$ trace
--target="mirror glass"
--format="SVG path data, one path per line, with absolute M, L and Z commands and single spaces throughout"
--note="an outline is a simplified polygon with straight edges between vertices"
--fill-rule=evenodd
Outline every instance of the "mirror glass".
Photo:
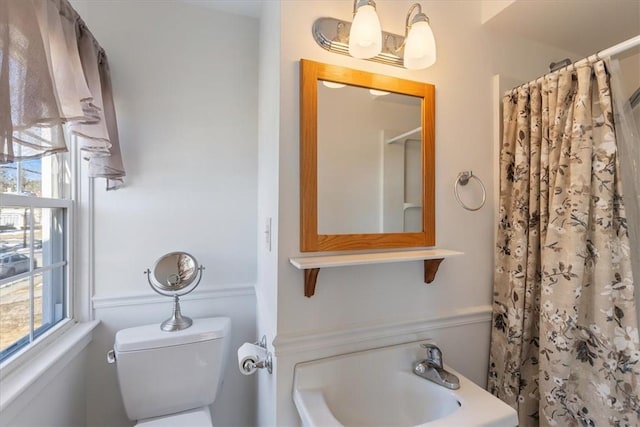
M 318 102 L 317 122 L 318 234 L 385 233 L 418 232 L 422 230 L 421 204 L 422 199 L 421 160 L 422 143 L 421 136 L 421 97 L 400 94 L 319 80 L 317 84 Z
M 179 298 L 193 291 L 198 285 L 202 277 L 203 266 L 199 266 L 195 258 L 191 255 L 185 252 L 171 252 L 159 258 L 155 263 L 152 271 L 148 269 L 145 272 L 148 278 L 149 283 L 153 290 L 162 295 L 173 297 L 173 308 L 171 316 L 160 324 L 161 331 L 172 332 L 182 330 L 190 327 L 193 323 L 192 319 L 182 315 Z
M 301 61 L 301 251 L 318 251 L 415 247 L 435 246 L 435 216 L 434 129 L 435 89 L 432 85 L 305 60 Z
M 153 278 L 156 286 L 165 291 L 178 291 L 190 285 L 197 277 L 198 266 L 194 257 L 187 253 L 183 252 L 173 252 L 163 256 L 156 261 L 153 270 Z

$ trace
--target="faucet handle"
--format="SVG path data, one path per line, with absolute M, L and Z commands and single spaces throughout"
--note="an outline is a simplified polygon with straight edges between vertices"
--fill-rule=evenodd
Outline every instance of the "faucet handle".
M 433 342 L 425 342 L 427 343 L 422 343 L 421 342 L 420 347 L 426 349 L 427 351 L 427 353 L 436 352 L 441 354 L 441 351 L 437 345 Z
M 431 342 L 421 343 L 420 346 L 425 349 L 427 353 L 427 357 L 426 361 L 430 364 L 439 368 L 443 368 L 442 356 L 442 352 L 436 344 Z

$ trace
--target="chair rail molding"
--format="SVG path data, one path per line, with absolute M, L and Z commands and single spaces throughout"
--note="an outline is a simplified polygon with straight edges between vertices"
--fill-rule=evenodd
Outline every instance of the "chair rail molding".
M 125 294 L 110 296 L 93 296 L 92 301 L 93 309 L 103 309 L 117 307 L 158 303 L 167 303 L 167 298 L 154 293 L 149 289 L 148 293 Z M 221 285 L 203 286 L 195 292 L 188 295 L 180 300 L 184 301 L 210 299 L 232 297 L 255 296 L 255 284 L 251 283 L 242 283 L 240 284 L 229 284 Z
M 287 356 L 292 354 L 308 352 L 328 352 L 334 355 L 368 348 L 372 345 L 379 346 L 389 345 L 429 338 L 428 333 L 433 330 L 490 322 L 492 318 L 492 305 L 479 305 L 455 310 L 451 312 L 423 319 L 419 319 L 393 323 L 370 322 L 351 329 L 337 328 L 331 331 L 304 331 L 293 334 L 280 334 L 273 340 L 274 353 L 276 357 Z

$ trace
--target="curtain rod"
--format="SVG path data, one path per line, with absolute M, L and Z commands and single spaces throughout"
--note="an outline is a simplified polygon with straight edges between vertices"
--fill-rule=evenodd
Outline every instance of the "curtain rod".
M 595 62 L 596 60 L 608 58 L 633 48 L 640 46 L 640 35 L 638 35 L 604 50 L 598 52 L 590 56 L 584 58 L 567 66 L 553 72 L 557 72 L 575 68 L 590 63 Z M 552 73 L 548 73 L 541 77 L 532 81 L 525 83 L 505 92 L 504 95 L 509 95 L 513 93 L 518 89 L 525 86 L 542 82 L 545 76 Z
M 621 53 L 625 51 L 633 48 L 640 45 L 640 35 L 639 35 L 606 49 L 599 52 L 594 55 L 602 58 L 606 58 Z

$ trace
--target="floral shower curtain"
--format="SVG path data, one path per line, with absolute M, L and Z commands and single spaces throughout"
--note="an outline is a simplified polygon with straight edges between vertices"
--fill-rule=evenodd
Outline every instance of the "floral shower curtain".
M 489 379 L 489 390 L 518 410 L 520 426 L 640 426 L 640 353 L 626 218 L 623 201 L 608 77 L 603 61 L 547 75 L 534 83 L 517 88 L 503 99 L 503 140 L 500 157 L 500 196 Z

